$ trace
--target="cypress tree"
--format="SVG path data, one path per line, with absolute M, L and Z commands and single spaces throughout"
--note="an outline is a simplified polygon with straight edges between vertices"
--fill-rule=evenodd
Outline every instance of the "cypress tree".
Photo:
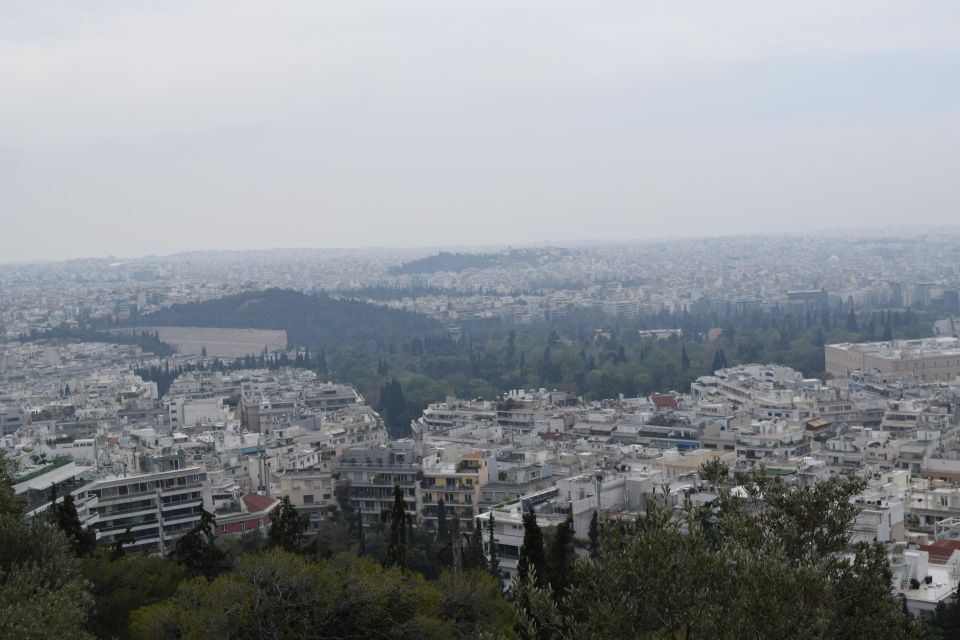
M 853 308 L 851 307 L 848 317 L 847 321 L 846 326 L 847 331 L 855 333 L 859 330 L 858 324 L 855 313 Z
M 599 558 L 599 530 L 598 513 L 594 510 L 590 523 L 588 532 L 590 557 L 594 559 Z
M 442 543 L 447 541 L 450 536 L 449 528 L 447 522 L 445 504 L 442 498 L 439 498 L 437 505 L 437 540 Z
M 522 578 L 526 577 L 530 566 L 536 568 L 536 577 L 538 585 L 542 586 L 546 570 L 546 561 L 542 531 L 537 521 L 535 512 L 530 508 L 523 516 L 524 532 L 523 545 L 520 551 L 520 558 L 518 562 L 518 572 Z
M 356 525 L 358 533 L 358 555 L 362 556 L 366 554 L 366 550 L 365 533 L 362 518 L 362 514 L 359 510 L 356 515 Z
M 556 534 L 550 545 L 549 560 L 549 567 L 550 571 L 549 580 L 552 587 L 555 600 L 561 600 L 570 584 L 574 552 L 574 529 L 572 515 L 568 515 L 566 519 L 557 527 Z
M 483 549 L 483 531 L 480 520 L 478 518 L 475 522 L 474 528 L 469 540 L 469 544 L 465 557 L 467 569 L 487 569 L 487 564 Z
M 386 566 L 397 566 L 403 570 L 406 566 L 406 507 L 402 490 L 399 485 L 395 485 L 394 492 L 394 503 L 390 515 L 391 525 L 389 542 L 385 562 Z
M 495 538 L 495 519 L 492 511 L 487 522 L 489 551 L 488 560 L 488 568 L 494 575 L 500 578 L 500 565 L 497 544 Z

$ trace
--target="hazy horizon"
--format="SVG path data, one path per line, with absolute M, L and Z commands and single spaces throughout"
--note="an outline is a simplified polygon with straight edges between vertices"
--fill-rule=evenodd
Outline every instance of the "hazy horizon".
M 336 3 L 217 1 L 138 3 L 98 0 L 78 6 L 64 1 L 39 4 L 0 1 L 0 196 L 1 264 L 112 256 L 127 258 L 202 250 L 239 250 L 289 247 L 414 248 L 642 241 L 653 239 L 813 232 L 838 227 L 957 226 L 960 154 L 960 8 L 955 2 L 821 1 L 792 6 L 744 0 L 722 3 L 507 1 L 445 3 L 434 0 Z
M 731 234 L 660 236 L 641 238 L 558 240 L 543 240 L 526 242 L 481 244 L 390 245 L 322 246 L 280 246 L 201 248 L 137 254 L 124 254 L 115 252 L 97 255 L 82 255 L 59 258 L 12 260 L 0 260 L 0 265 L 21 266 L 65 263 L 73 261 L 102 260 L 133 261 L 156 258 L 161 259 L 190 254 L 225 253 L 315 252 L 332 251 L 348 253 L 381 251 L 434 254 L 443 251 L 470 254 L 478 254 L 516 249 L 582 248 L 628 246 L 652 243 L 678 243 L 732 239 L 810 237 L 820 235 L 834 237 L 852 237 L 881 240 L 895 237 L 908 242 L 929 234 L 943 232 L 960 235 L 960 224 L 937 226 L 891 226 L 871 228 L 853 227 L 820 228 L 794 232 L 764 232 Z

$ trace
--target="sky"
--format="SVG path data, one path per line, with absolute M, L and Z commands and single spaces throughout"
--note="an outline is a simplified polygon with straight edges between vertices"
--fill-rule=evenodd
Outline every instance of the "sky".
M 340 0 L 84 0 L 0 0 L 0 262 L 107 255 L 132 256 L 204 249 L 477 245 L 766 233 L 907 224 L 960 226 L 960 1 L 814 0 L 787 3 L 767 0 Z

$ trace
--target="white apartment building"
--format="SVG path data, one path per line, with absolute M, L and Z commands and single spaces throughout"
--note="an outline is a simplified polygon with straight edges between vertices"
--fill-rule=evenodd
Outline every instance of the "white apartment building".
M 129 529 L 136 540 L 124 548 L 137 552 L 167 553 L 177 539 L 200 522 L 202 508 L 212 509 L 210 489 L 206 470 L 198 467 L 188 467 L 177 470 L 99 480 L 84 488 L 91 515 L 89 525 L 97 531 L 99 541 L 109 543 L 121 536 Z

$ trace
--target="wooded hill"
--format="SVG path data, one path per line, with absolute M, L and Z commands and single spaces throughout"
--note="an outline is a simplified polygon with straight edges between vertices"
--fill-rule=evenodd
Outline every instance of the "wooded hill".
M 286 330 L 291 346 L 318 346 L 326 348 L 380 341 L 405 341 L 413 337 L 443 332 L 442 324 L 419 314 L 391 309 L 353 300 L 334 299 L 324 294 L 309 295 L 290 290 L 270 289 L 260 292 L 250 292 L 202 302 L 173 305 L 169 308 L 137 318 L 134 322 L 134 326 L 187 326 Z

